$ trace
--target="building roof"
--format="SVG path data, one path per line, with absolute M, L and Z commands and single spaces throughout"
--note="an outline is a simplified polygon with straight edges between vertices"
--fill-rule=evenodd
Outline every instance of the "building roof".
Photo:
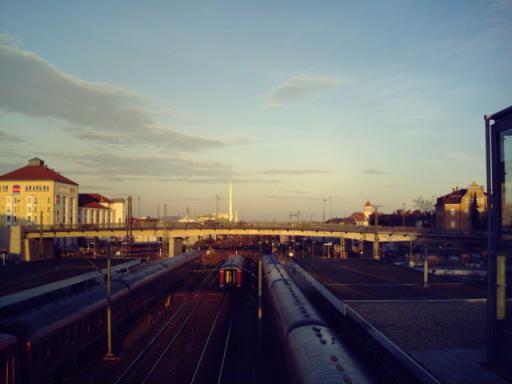
M 107 198 L 99 194 L 91 193 L 93 194 L 86 194 L 80 193 L 78 199 L 78 204 L 80 208 L 88 208 L 105 209 L 110 209 L 100 204 L 102 202 L 110 202 Z
M 489 118 L 492 119 L 496 120 L 497 119 L 508 116 L 508 115 L 512 115 L 512 106 L 509 106 L 509 107 L 502 110 L 491 115 Z
M 468 189 L 457 189 L 446 195 L 442 196 L 437 199 L 437 204 L 460 204 L 461 200 L 466 193 Z
M 366 217 L 364 213 L 360 212 L 355 212 L 351 214 L 350 217 L 352 219 L 355 221 L 365 221 L 366 219 Z
M 79 184 L 65 177 L 59 173 L 52 169 L 44 165 L 44 162 L 40 161 L 37 165 L 28 165 L 5 174 L 0 176 L 0 180 L 17 181 L 42 180 L 51 180 L 62 183 L 67 184 L 78 186 Z M 37 159 L 29 160 L 34 164 L 32 161 Z
M 88 208 L 103 209 L 108 210 L 109 208 L 102 205 L 96 202 L 92 201 L 87 201 L 89 202 L 79 203 L 79 208 Z
M 96 193 L 80 193 L 79 195 L 79 199 L 81 197 L 90 199 L 99 203 L 109 203 L 112 201 L 111 200 L 104 196 L 100 194 Z

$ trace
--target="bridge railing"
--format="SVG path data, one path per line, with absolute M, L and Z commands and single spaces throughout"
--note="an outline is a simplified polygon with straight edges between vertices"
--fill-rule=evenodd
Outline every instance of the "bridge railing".
M 161 229 L 176 230 L 200 229 L 209 230 L 236 229 L 252 229 L 284 231 L 282 230 L 294 231 L 343 232 L 375 233 L 377 231 L 384 234 L 399 235 L 418 235 L 439 236 L 443 235 L 458 236 L 484 236 L 486 232 L 480 231 L 444 231 L 436 229 L 426 228 L 407 227 L 367 226 L 363 226 L 340 224 L 313 223 L 259 222 L 223 223 L 219 222 L 202 224 L 200 223 L 179 223 L 175 222 L 171 223 L 161 221 L 157 222 L 142 223 L 138 222 L 132 224 L 131 228 L 133 231 L 140 230 L 157 230 Z M 103 223 L 101 224 L 65 224 L 45 225 L 41 226 L 37 225 L 23 226 L 24 233 L 31 232 L 31 233 L 43 231 L 48 232 L 78 231 L 82 232 L 89 231 L 108 231 L 110 230 L 117 231 L 121 230 L 129 232 L 129 226 L 125 223 Z

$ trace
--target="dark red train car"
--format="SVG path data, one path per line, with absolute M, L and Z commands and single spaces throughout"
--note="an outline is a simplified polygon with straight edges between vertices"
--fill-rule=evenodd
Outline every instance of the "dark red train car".
M 219 271 L 219 284 L 220 288 L 233 288 L 235 287 L 240 288 L 242 284 L 243 274 L 243 269 L 244 259 L 241 255 L 236 255 L 230 257 L 224 262 Z
M 13 384 L 20 380 L 18 379 L 21 362 L 20 357 L 18 341 L 15 336 L 6 334 L 0 334 L 0 384 Z

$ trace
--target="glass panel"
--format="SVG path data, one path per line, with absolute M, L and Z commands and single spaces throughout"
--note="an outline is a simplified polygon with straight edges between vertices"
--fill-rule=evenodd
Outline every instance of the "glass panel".
M 502 229 L 503 233 L 512 233 L 512 128 L 504 131 L 500 134 L 501 150 L 501 157 L 500 161 L 503 172 L 500 178 L 502 189 Z

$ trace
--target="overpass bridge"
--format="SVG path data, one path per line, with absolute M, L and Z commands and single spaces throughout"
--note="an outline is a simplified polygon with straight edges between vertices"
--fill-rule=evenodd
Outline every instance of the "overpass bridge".
M 275 236 L 308 237 L 338 238 L 340 242 L 342 253 L 345 249 L 345 239 L 354 240 L 373 243 L 373 252 L 374 258 L 378 259 L 380 254 L 379 242 L 411 242 L 421 239 L 484 240 L 486 236 L 485 232 L 472 232 L 442 231 L 430 229 L 406 227 L 364 226 L 316 223 L 282 223 L 270 222 L 248 223 L 211 223 L 207 224 L 187 223 L 162 223 L 157 223 L 132 225 L 106 224 L 99 225 L 85 224 L 41 226 L 15 226 L 9 227 L 8 244 L 0 244 L 0 248 L 4 247 L 11 253 L 21 255 L 24 260 L 31 260 L 30 249 L 30 243 L 37 240 L 71 238 L 109 238 L 148 237 L 153 236 L 169 243 L 169 255 L 173 256 L 176 252 L 176 239 L 193 237 L 197 238 L 214 236 Z M 5 234 L 0 238 L 0 242 L 6 243 Z

